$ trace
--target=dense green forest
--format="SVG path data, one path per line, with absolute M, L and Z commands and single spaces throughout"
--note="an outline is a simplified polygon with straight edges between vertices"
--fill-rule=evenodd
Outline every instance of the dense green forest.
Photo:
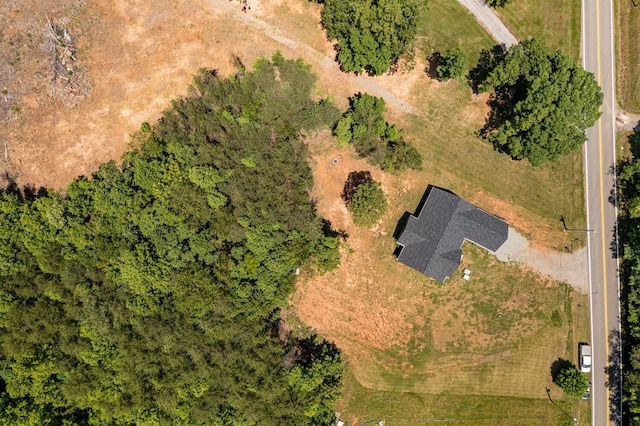
M 621 249 L 621 296 L 623 335 L 623 365 L 624 369 L 623 394 L 623 399 L 625 403 L 625 424 L 640 425 L 640 133 L 635 133 L 629 139 L 633 156 L 622 159 L 618 165 L 619 237 Z M 615 340 L 612 344 L 621 344 Z
M 105 163 L 89 178 L 78 178 L 63 191 L 5 191 L 0 197 L 0 424 L 118 424 L 319 425 L 335 423 L 333 406 L 341 387 L 341 356 L 335 346 L 311 336 L 292 335 L 278 315 L 294 286 L 298 267 L 328 271 L 339 265 L 338 239 L 316 214 L 309 196 L 312 180 L 303 134 L 335 123 L 341 114 L 329 101 L 311 99 L 315 78 L 301 61 L 290 61 L 277 54 L 271 60 L 259 59 L 251 73 L 241 70 L 228 80 L 207 69 L 199 71 L 188 97 L 174 102 L 155 126 L 145 124 L 132 138 L 132 150 L 123 156 L 122 164 Z

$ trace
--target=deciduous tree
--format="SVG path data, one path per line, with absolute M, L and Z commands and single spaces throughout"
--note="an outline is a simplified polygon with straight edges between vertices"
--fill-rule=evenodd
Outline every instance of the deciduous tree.
M 371 75 L 382 75 L 406 53 L 411 48 L 411 44 L 416 35 L 419 16 L 418 4 L 413 0 L 326 0 L 322 13 L 322 22 L 327 31 L 327 35 L 330 40 L 337 39 L 338 54 L 337 58 L 344 71 L 359 73 L 364 70 Z
M 379 182 L 371 181 L 358 186 L 349 203 L 348 207 L 352 215 L 355 225 L 361 227 L 368 227 L 373 225 L 385 214 L 387 207 L 387 203 L 385 195 Z
M 492 93 L 491 103 L 492 109 L 483 132 L 496 149 L 507 153 L 516 160 L 526 159 L 536 167 L 547 161 L 552 161 L 580 147 L 586 140 L 586 129 L 593 125 L 599 116 L 603 97 L 593 75 L 585 71 L 564 54 L 559 51 L 552 53 L 540 39 L 532 39 L 512 46 L 508 51 L 503 51 L 499 46 L 491 50 L 482 52 L 478 67 L 471 72 L 473 83 L 480 91 L 488 91 Z
M 359 93 L 350 99 L 350 108 L 338 121 L 334 129 L 334 133 L 340 143 L 351 143 L 360 156 L 369 160 L 372 164 L 380 166 L 384 170 L 391 173 L 399 173 L 404 171 L 408 168 L 420 170 L 422 166 L 422 158 L 414 146 L 404 140 L 399 128 L 386 122 L 383 114 L 385 110 L 385 102 L 383 98 L 375 97 L 364 93 Z
M 588 387 L 588 381 L 586 377 L 572 365 L 571 367 L 566 367 L 559 371 L 555 379 L 555 383 L 564 391 L 567 396 L 580 397 L 585 393 Z
M 467 64 L 467 53 L 462 47 L 457 47 L 453 49 L 445 51 L 439 58 L 436 70 L 436 78 L 441 81 L 445 81 L 451 79 L 455 79 L 463 75 L 466 70 Z

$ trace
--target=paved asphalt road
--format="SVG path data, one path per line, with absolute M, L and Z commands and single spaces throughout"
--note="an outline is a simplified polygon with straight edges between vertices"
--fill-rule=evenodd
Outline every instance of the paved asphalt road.
M 460 3 L 472 12 L 483 27 L 492 35 L 494 39 L 508 47 L 514 44 L 518 43 L 518 41 L 497 16 L 491 8 L 482 0 L 459 0 Z
M 621 361 L 620 318 L 616 208 L 615 203 L 615 121 L 616 115 L 613 28 L 613 0 L 583 0 L 582 21 L 583 64 L 586 70 L 594 74 L 604 93 L 602 115 L 594 127 L 587 131 L 588 141 L 585 146 L 585 173 L 586 177 L 589 280 L 591 311 L 591 343 L 593 348 L 592 385 L 592 425 L 621 424 L 621 394 L 622 390 Z M 483 0 L 458 0 L 469 9 L 496 40 L 508 46 L 518 42 Z M 578 361 L 578 352 L 574 357 Z
M 591 344 L 593 348 L 592 385 L 592 425 L 621 424 L 620 323 L 619 289 L 615 195 L 615 120 L 616 116 L 612 0 L 583 0 L 582 22 L 583 64 L 586 70 L 594 74 L 604 93 L 602 115 L 596 125 L 587 131 L 588 141 L 585 146 L 585 165 L 587 200 L 587 228 L 593 231 L 588 233 L 589 279 L 591 307 Z

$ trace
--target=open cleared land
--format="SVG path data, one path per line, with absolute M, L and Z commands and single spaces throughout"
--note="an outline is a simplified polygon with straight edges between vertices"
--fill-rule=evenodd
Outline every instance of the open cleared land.
M 531 37 L 539 37 L 545 40 L 552 50 L 560 50 L 572 57 L 576 61 L 580 61 L 581 5 L 581 0 L 556 1 L 540 0 L 517 0 L 503 8 L 496 9 L 498 14 L 519 39 Z
M 640 7 L 636 7 L 632 1 L 616 1 L 616 27 L 617 31 L 616 38 L 617 56 L 616 60 L 617 66 L 617 97 L 619 103 L 626 112 L 640 113 L 640 79 L 640 72 L 637 67 L 640 62 L 640 45 L 638 41 L 640 37 Z
M 100 0 L 68 9 L 32 0 L 24 1 L 19 11 L 14 1 L 0 5 L 7 64 L 11 64 L 13 80 L 4 83 L 12 103 L 0 132 L 0 137 L 7 141 L 13 176 L 19 185 L 32 184 L 60 188 L 77 175 L 92 173 L 103 160 L 116 159 L 127 149 L 129 136 L 144 121 L 154 122 L 169 99 L 185 94 L 192 75 L 199 67 L 217 68 L 223 76 L 233 72 L 229 56 L 234 52 L 247 64 L 278 49 L 287 57 L 302 57 L 319 77 L 319 91 L 330 95 L 344 108 L 348 97 L 359 91 L 388 95 L 389 120 L 397 123 L 425 157 L 425 171 L 404 174 L 401 178 L 385 175 L 355 157 L 349 149 L 340 149 L 326 131 L 310 138 L 320 212 L 349 235 L 341 269 L 333 274 L 304 281 L 293 301 L 297 313 L 305 323 L 337 342 L 345 352 L 354 376 L 371 391 L 348 379 L 344 412 L 353 418 L 376 415 L 367 404 L 382 396 L 389 401 L 388 409 L 407 412 L 405 395 L 414 395 L 425 403 L 425 415 L 469 412 L 440 402 L 447 398 L 430 393 L 447 390 L 451 395 L 485 393 L 496 396 L 454 398 L 486 412 L 500 413 L 506 400 L 493 387 L 504 387 L 518 397 L 517 409 L 543 419 L 555 419 L 554 407 L 545 400 L 544 386 L 550 386 L 558 399 L 561 393 L 549 383 L 549 363 L 559 356 L 574 360 L 578 335 L 587 337 L 586 300 L 558 284 L 538 277 L 530 271 L 496 263 L 494 259 L 471 246 L 465 246 L 465 264 L 475 272 L 469 283 L 455 277 L 441 287 L 394 261 L 393 229 L 403 212 L 414 210 L 428 183 L 444 186 L 506 220 L 541 247 L 556 248 L 581 245 L 562 230 L 559 215 L 564 214 L 570 227 L 584 226 L 581 155 L 565 156 L 560 162 L 535 169 L 499 154 L 477 136 L 487 112 L 486 97 L 474 97 L 462 82 L 439 83 L 426 78 L 424 56 L 434 50 L 443 50 L 461 43 L 475 58 L 480 50 L 494 43 L 454 0 L 431 0 L 420 28 L 416 68 L 411 72 L 373 78 L 341 74 L 332 59 L 335 53 L 319 25 L 320 5 L 302 0 L 250 0 L 251 11 L 243 15 L 240 3 L 217 0 L 199 2 L 158 0 L 151 4 L 122 0 L 109 2 Z M 78 53 L 92 87 L 89 97 L 71 106 L 52 96 L 48 84 L 51 66 L 41 46 L 48 16 L 66 25 L 77 41 Z M 378 227 L 368 231 L 355 230 L 339 195 L 349 171 L 369 169 L 388 194 L 391 208 Z M 575 30 L 547 24 L 549 16 L 543 15 L 518 33 L 519 37 L 553 31 L 561 41 Z M 555 308 L 563 315 L 562 327 L 550 326 L 550 315 Z M 571 412 L 582 416 L 586 405 L 570 406 Z M 534 359 L 534 369 L 524 365 L 527 354 Z M 343 160 L 331 168 L 331 160 L 341 155 Z M 450 370 L 456 370 L 455 380 L 449 380 Z M 25 17 L 28 10 L 35 11 L 31 20 Z M 429 411 L 436 405 L 442 412 Z
M 70 108 L 49 97 L 47 90 L 35 90 L 14 101 L 19 111 L 11 125 L 0 130 L 8 142 L 9 159 L 18 171 L 15 178 L 19 185 L 61 187 L 74 176 L 91 173 L 99 163 L 119 156 L 127 147 L 129 134 L 137 129 L 142 121 L 153 121 L 169 99 L 185 93 L 192 73 L 204 66 L 218 68 L 223 75 L 231 72 L 230 53 L 235 53 L 247 64 L 278 49 L 289 57 L 302 57 L 319 77 L 319 86 L 342 106 L 346 106 L 348 96 L 359 91 L 394 97 L 398 102 L 388 102 L 394 119 L 398 120 L 426 158 L 425 173 L 416 176 L 421 182 L 411 196 L 419 198 L 420 188 L 430 182 L 451 187 L 463 196 L 476 195 L 472 200 L 487 208 L 493 203 L 503 203 L 497 214 L 513 214 L 506 218 L 538 245 L 559 248 L 572 245 L 567 234 L 561 232 L 560 215 L 565 214 L 568 226 L 579 227 L 584 223 L 581 162 L 578 156 L 564 158 L 558 163 L 534 169 L 524 162 L 516 162 L 496 153 L 476 135 L 487 111 L 486 98 L 473 99 L 468 88 L 459 82 L 439 83 L 429 80 L 424 73 L 425 61 L 418 54 L 416 67 L 411 72 L 373 78 L 341 74 L 333 60 L 334 52 L 319 24 L 320 5 L 302 1 L 254 1 L 250 14 L 242 14 L 240 5 L 219 0 L 210 0 L 206 3 L 176 2 L 147 6 L 122 0 L 114 3 L 96 2 L 52 18 L 69 21 L 69 33 L 78 35 L 78 57 L 84 58 L 93 87 L 89 98 Z M 472 52 L 491 43 L 470 15 L 452 0 L 431 1 L 419 36 L 433 48 L 448 38 L 448 20 L 436 18 L 463 13 L 466 31 L 459 31 L 459 42 Z M 19 64 L 28 62 L 26 58 L 44 54 L 35 40 L 29 49 L 21 51 Z M 30 24 L 34 40 L 44 35 L 37 29 L 46 26 L 46 14 L 36 14 L 39 21 Z M 12 31 L 24 30 L 28 25 L 16 19 Z M 415 112 L 415 116 L 406 116 L 393 106 Z M 46 60 L 36 66 L 46 75 Z M 402 100 L 408 102 L 409 108 L 403 108 Z M 10 90 L 18 85 L 17 78 Z
M 552 405 L 539 404 L 539 398 L 546 398 L 545 387 L 554 389 L 554 398 L 560 398 L 561 393 L 551 382 L 549 371 L 552 362 L 561 357 L 575 361 L 578 342 L 589 340 L 588 297 L 576 293 L 566 286 L 541 277 L 532 271 L 501 263 L 474 245 L 466 243 L 463 248 L 465 256 L 461 268 L 472 269 L 472 279 L 465 282 L 458 273 L 442 286 L 396 261 L 393 255 L 395 226 L 404 212 L 414 210 L 425 187 L 418 189 L 414 174 L 400 178 L 383 174 L 360 159 L 349 149 L 339 149 L 327 140 L 327 134 L 318 134 L 311 140 L 316 195 L 320 214 L 330 220 L 333 226 L 349 234 L 341 268 L 332 274 L 308 279 L 300 284 L 292 302 L 298 317 L 321 334 L 335 341 L 347 354 L 355 383 L 350 384 L 373 398 L 391 392 L 412 392 L 418 400 L 425 400 L 425 416 L 446 415 L 448 407 L 455 412 L 459 407 L 436 405 L 442 410 L 435 414 L 430 403 L 440 395 L 483 395 L 474 398 L 487 407 L 487 413 L 499 413 L 504 396 L 518 396 L 522 405 L 530 398 L 531 405 L 549 410 L 546 415 L 555 416 Z M 371 170 L 375 180 L 381 181 L 391 209 L 373 230 L 361 230 L 354 227 L 340 196 L 347 174 L 355 170 Z M 342 410 L 350 416 L 362 418 L 389 415 L 382 409 L 368 411 L 376 404 L 347 396 Z M 563 318 L 561 326 L 553 325 L 551 318 L 555 310 Z M 332 165 L 333 158 L 342 158 L 338 164 Z M 575 410 L 585 410 L 584 406 L 576 405 Z M 544 420 L 531 424 L 546 424 Z

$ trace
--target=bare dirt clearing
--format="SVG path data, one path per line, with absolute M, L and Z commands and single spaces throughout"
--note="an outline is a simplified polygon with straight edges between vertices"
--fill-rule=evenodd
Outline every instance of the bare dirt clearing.
M 201 67 L 217 68 L 223 76 L 232 72 L 229 56 L 233 52 L 249 65 L 260 56 L 270 56 L 278 48 L 287 56 L 302 56 L 320 77 L 322 87 L 328 90 L 341 105 L 346 105 L 346 98 L 356 92 L 364 91 L 387 98 L 389 104 L 406 112 L 413 112 L 414 108 L 391 92 L 407 95 L 414 81 L 423 77 L 418 69 L 410 80 L 405 76 L 385 77 L 375 80 L 340 73 L 337 65 L 325 54 L 332 50 L 319 27 L 319 5 L 297 2 L 259 1 L 251 2 L 251 12 L 269 19 L 274 10 L 285 8 L 295 19 L 278 20 L 281 30 L 250 14 L 242 13 L 240 3 L 215 0 L 204 2 L 174 1 L 139 2 L 130 0 L 98 1 L 85 5 L 79 1 L 67 7 L 57 7 L 32 0 L 16 11 L 11 1 L 0 6 L 9 42 L 8 50 L 19 59 L 3 58 L 13 76 L 13 86 L 7 88 L 16 108 L 11 117 L 11 125 L 1 126 L 0 137 L 8 143 L 8 157 L 18 184 L 62 188 L 75 176 L 90 174 L 102 162 L 117 158 L 127 149 L 129 136 L 144 121 L 154 122 L 171 99 L 185 94 L 193 74 Z M 78 56 L 87 66 L 87 73 L 93 87 L 90 97 L 72 107 L 66 106 L 46 90 L 51 78 L 47 53 L 41 46 L 47 31 L 47 15 L 69 23 L 69 32 L 77 40 Z M 287 23 L 303 20 L 314 28 L 302 43 L 286 37 Z M 21 43 L 28 38 L 31 43 Z

